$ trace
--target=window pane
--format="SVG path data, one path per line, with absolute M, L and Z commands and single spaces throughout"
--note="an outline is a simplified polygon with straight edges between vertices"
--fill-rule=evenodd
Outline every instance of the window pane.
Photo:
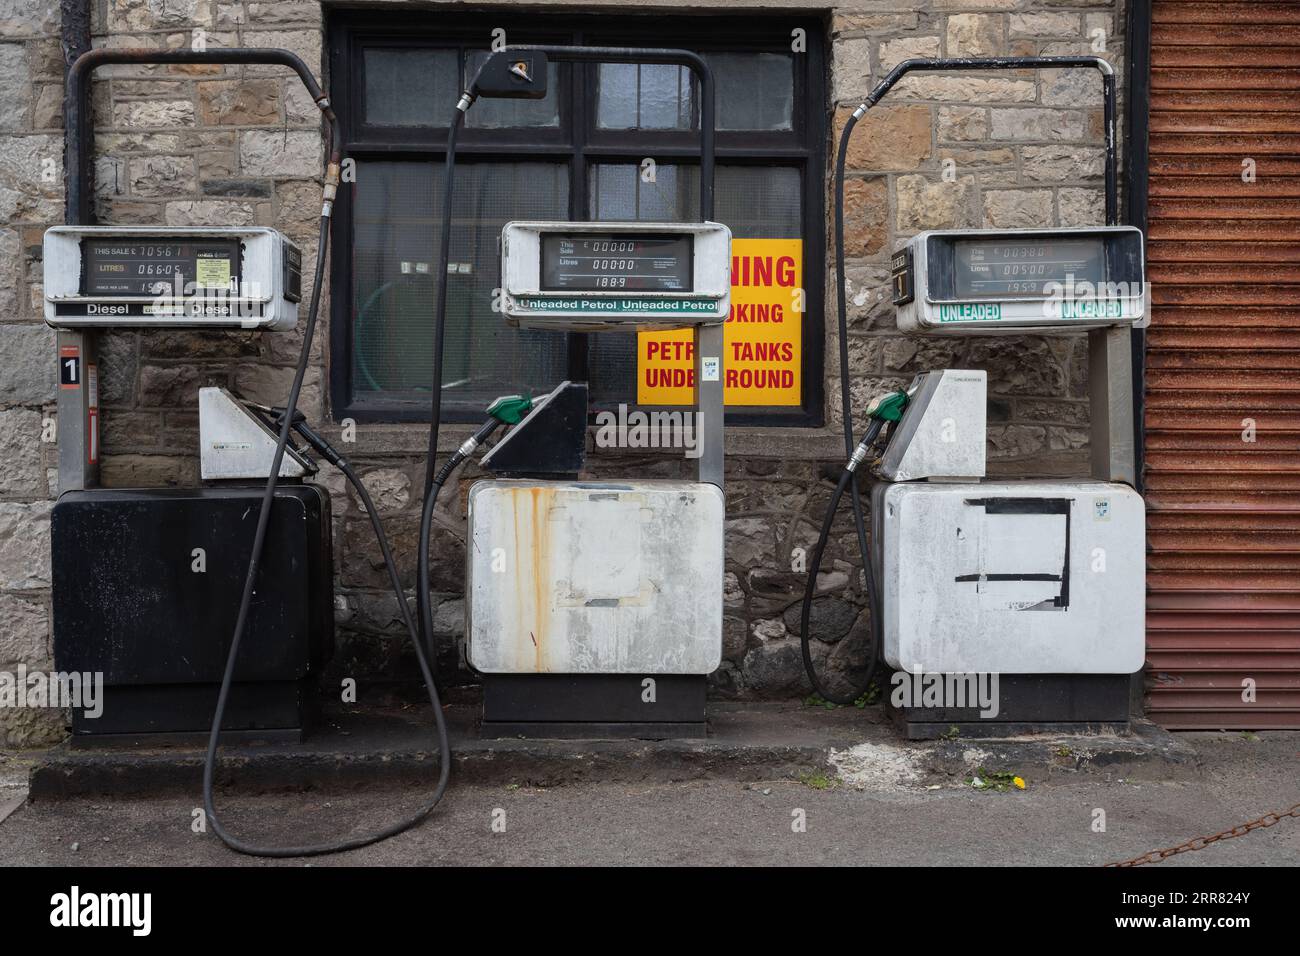
M 444 400 L 482 405 L 503 392 L 547 391 L 566 377 L 567 339 L 562 334 L 513 330 L 493 307 L 493 290 L 498 284 L 498 240 L 503 224 L 512 219 L 567 219 L 568 201 L 568 166 L 542 163 L 479 163 L 457 166 L 443 371 Z M 431 373 L 435 286 L 433 273 L 441 218 L 441 164 L 410 162 L 359 162 L 354 192 L 353 263 L 354 274 L 353 385 L 356 397 L 363 400 L 383 392 L 383 398 L 428 401 Z
M 459 54 L 454 50 L 413 49 L 373 47 L 364 50 L 364 103 L 366 122 L 372 125 L 395 126 L 445 126 L 460 91 Z
M 793 167 L 719 165 L 715 177 L 715 220 L 730 226 L 734 238 L 802 238 L 801 176 Z M 699 218 L 698 191 L 699 171 L 696 165 L 660 164 L 656 168 L 655 182 L 642 182 L 639 166 L 631 164 L 601 164 L 592 166 L 589 177 L 589 202 L 592 220 L 693 221 Z M 599 334 L 592 336 L 590 354 L 590 382 L 592 402 L 634 404 L 636 395 L 636 343 L 633 334 Z
M 698 111 L 692 74 L 686 68 L 662 65 L 604 64 L 599 67 L 597 125 L 605 129 L 698 129 Z M 769 53 L 714 53 L 704 55 L 715 75 L 717 128 L 723 130 L 791 130 L 793 126 L 793 59 L 788 55 Z

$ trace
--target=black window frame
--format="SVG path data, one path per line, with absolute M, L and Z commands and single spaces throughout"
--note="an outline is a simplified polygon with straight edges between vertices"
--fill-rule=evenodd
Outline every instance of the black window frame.
M 447 125 L 387 127 L 364 123 L 358 91 L 363 89 L 365 46 L 487 48 L 494 28 L 504 27 L 511 42 L 587 45 L 680 47 L 702 53 L 788 51 L 796 29 L 803 31 L 809 63 L 795 74 L 791 131 L 717 131 L 716 153 L 718 165 L 771 165 L 773 160 L 801 169 L 804 309 L 801 350 L 802 406 L 728 407 L 725 420 L 729 426 L 820 427 L 825 425 L 824 392 L 827 119 L 829 114 L 823 22 L 806 16 L 756 15 L 708 16 L 528 14 L 504 16 L 500 9 L 437 14 L 336 11 L 327 16 L 330 97 L 342 127 L 344 157 L 366 160 L 439 160 L 445 153 Z M 462 126 L 456 162 L 519 160 L 521 148 L 540 158 L 567 159 L 570 172 L 569 215 L 576 220 L 586 219 L 589 166 L 602 161 L 636 163 L 647 156 L 697 166 L 700 155 L 697 130 L 601 130 L 594 128 L 596 64 L 561 64 L 559 127 L 490 129 Z M 427 422 L 427 405 L 412 401 L 356 400 L 352 387 L 352 189 L 343 187 L 335 207 L 330 268 L 331 295 L 328 381 L 332 419 L 377 423 Z M 588 334 L 568 333 L 568 377 L 587 378 Z M 444 397 L 443 416 L 446 422 L 480 422 L 483 410 Z M 607 406 L 593 402 L 592 412 Z

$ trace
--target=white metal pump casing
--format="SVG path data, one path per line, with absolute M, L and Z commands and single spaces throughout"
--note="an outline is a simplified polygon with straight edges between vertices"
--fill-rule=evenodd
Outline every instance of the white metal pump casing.
M 261 420 L 257 418 L 224 387 L 205 387 L 199 389 L 200 476 L 203 481 L 220 480 L 264 479 L 269 476 L 279 436 Z M 307 461 L 290 445 L 285 448 L 279 471 L 280 478 L 301 478 L 310 471 Z
M 982 370 L 949 370 L 922 372 L 908 387 L 908 402 L 881 458 L 879 472 L 886 480 L 901 481 L 935 478 L 956 479 L 984 478 L 986 464 L 987 373 Z
M 107 327 L 224 328 L 291 330 L 296 326 L 301 289 L 302 253 L 286 236 L 269 227 L 58 226 L 45 231 L 43 251 L 44 312 L 46 323 L 55 328 Z M 185 243 L 236 243 L 233 260 L 225 266 L 234 282 L 223 287 L 216 285 L 178 290 L 170 286 L 163 292 L 130 294 L 91 292 L 85 285 L 87 241 L 103 242 L 119 240 L 123 248 L 147 250 Z M 141 265 L 145 263 L 127 259 L 122 264 Z
M 1143 237 L 1140 229 L 1130 226 L 1097 226 L 1048 229 L 973 229 L 924 231 L 909 239 L 893 257 L 891 267 L 897 324 L 900 331 L 929 334 L 978 334 L 1021 333 L 1031 330 L 1076 330 L 1135 323 L 1147 315 L 1149 293 L 1145 279 Z M 1072 245 L 1076 251 L 1090 243 L 1101 244 L 1105 251 L 1100 257 L 1083 255 L 1089 261 L 1060 267 L 1061 275 L 1039 274 L 1041 259 L 1010 258 L 995 263 L 992 253 L 1000 246 L 1019 256 L 1044 252 L 1059 263 L 1078 253 L 1059 252 Z M 959 257 L 952 252 L 961 243 L 980 243 L 979 261 L 965 261 L 966 280 L 977 278 L 981 289 L 965 288 L 957 278 Z M 1030 293 L 1024 290 L 1040 279 L 1047 292 Z M 1017 284 L 1020 290 L 1012 295 L 997 287 Z M 1022 270 L 1009 277 L 998 275 L 1001 269 Z
M 516 221 L 505 224 L 501 233 L 502 311 L 510 324 L 528 328 L 578 331 L 661 329 L 725 323 L 730 311 L 731 231 L 726 225 L 713 222 L 687 223 Z M 543 258 L 545 241 L 557 236 L 595 236 L 616 241 L 636 242 L 639 238 L 679 237 L 688 242 L 690 263 L 682 263 L 682 288 L 643 288 L 595 287 L 597 276 L 587 275 L 588 282 L 575 281 L 573 289 L 548 285 Z M 616 252 L 604 255 L 604 265 L 619 265 L 638 257 Z M 651 263 L 650 278 L 631 272 L 621 276 L 625 281 L 640 278 L 653 282 L 653 266 L 667 263 Z M 598 278 L 614 283 L 621 277 L 611 274 Z M 575 250 L 593 268 L 591 258 Z
M 873 547 L 882 597 L 884 658 L 891 666 L 911 672 L 1037 674 L 1127 674 L 1142 668 L 1145 649 L 1145 513 L 1142 498 L 1125 484 L 1064 480 L 963 483 L 877 483 L 872 490 Z
M 723 494 L 713 484 L 681 481 L 556 481 L 488 480 L 475 483 L 468 495 L 466 635 L 468 662 L 479 672 L 493 674 L 709 674 L 721 662 L 723 567 Z

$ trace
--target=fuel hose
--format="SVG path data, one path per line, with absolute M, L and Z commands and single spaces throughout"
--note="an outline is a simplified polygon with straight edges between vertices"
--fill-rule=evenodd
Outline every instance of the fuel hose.
M 419 618 L 412 618 L 378 514 L 363 484 L 340 455 L 335 463 L 357 491 L 377 535 L 388 572 L 412 642 L 434 714 L 439 756 L 439 777 L 428 800 L 411 815 L 377 831 L 327 842 L 279 847 L 260 846 L 238 838 L 225 828 L 216 812 L 214 800 L 215 773 L 221 730 L 259 571 L 282 461 L 293 430 L 303 433 L 297 406 L 310 357 L 318 316 L 329 239 L 332 204 L 338 181 L 337 127 L 326 101 L 322 109 L 330 123 L 335 146 L 327 172 L 313 285 L 298 362 L 280 423 L 276 446 L 262 499 L 241 601 L 213 717 L 204 764 L 203 793 L 205 812 L 213 831 L 231 850 L 251 856 L 275 858 L 311 857 L 342 852 L 367 846 L 404 832 L 424 820 L 436 807 L 447 790 L 451 760 L 446 724 L 427 649 L 431 643 L 432 617 L 428 604 L 427 568 L 428 564 L 427 525 L 438 494 L 447 477 L 499 423 L 495 419 L 488 422 L 452 456 L 440 471 L 433 473 L 440 414 L 442 330 L 445 322 L 446 270 L 450 232 L 450 202 L 455 138 L 461 109 L 449 135 L 450 146 L 445 173 L 445 194 L 440 291 L 435 322 L 433 407 L 430 438 L 430 456 L 426 472 L 420 563 L 421 578 L 416 585 Z
M 845 705 L 855 703 L 868 689 L 876 671 L 880 655 L 882 629 L 874 571 L 868 544 L 862 505 L 854 471 L 846 466 L 829 504 L 806 585 L 801 616 L 800 640 L 805 672 L 815 692 L 829 702 Z M 809 627 L 811 606 L 816 590 L 820 562 L 839 501 L 846 487 L 850 492 L 857 541 L 864 568 L 864 579 L 868 608 L 871 647 L 862 684 L 849 695 L 836 694 L 819 679 L 812 660 Z M 835 229 L 838 348 L 839 357 L 841 414 L 846 456 L 851 462 L 855 450 L 849 370 L 844 235 L 844 181 L 848 144 L 860 114 L 856 110 L 850 117 L 841 133 L 835 168 Z M 873 420 L 874 431 L 867 431 L 873 444 L 879 433 L 881 422 Z
M 855 703 L 868 688 L 877 668 L 881 633 L 879 609 L 870 554 L 863 545 L 862 553 L 868 590 L 871 651 L 860 686 L 848 695 L 836 694 L 817 675 L 811 651 L 810 616 L 823 557 L 840 501 L 846 488 L 856 489 L 856 470 L 861 461 L 865 460 L 878 437 L 884 422 L 880 419 L 872 419 L 861 443 L 845 465 L 829 502 L 811 559 L 801 608 L 800 625 L 801 652 L 805 671 L 815 692 L 829 702 L 846 705 Z M 866 538 L 860 512 L 855 512 L 859 540 Z

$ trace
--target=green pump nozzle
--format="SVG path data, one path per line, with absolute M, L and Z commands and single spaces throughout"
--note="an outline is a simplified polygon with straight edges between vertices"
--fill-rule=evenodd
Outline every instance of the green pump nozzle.
M 908 394 L 904 391 L 894 391 L 878 396 L 872 400 L 867 409 L 867 416 L 881 421 L 896 422 L 900 420 L 908 401 Z
M 533 398 L 519 395 L 508 395 L 496 398 L 486 409 L 488 415 L 504 424 L 515 425 L 519 423 L 533 407 Z
M 893 391 L 878 396 L 872 399 L 867 408 L 867 415 L 873 421 L 864 437 L 857 446 L 845 467 L 850 472 L 854 471 L 868 456 L 870 449 L 886 422 L 899 422 L 909 399 L 908 394 L 904 391 Z
M 489 418 L 473 435 L 466 439 L 459 448 L 456 455 L 449 462 L 457 463 L 473 454 L 479 445 L 484 441 L 502 424 L 513 426 L 518 424 L 533 407 L 533 398 L 519 395 L 506 395 L 494 399 L 486 409 Z

